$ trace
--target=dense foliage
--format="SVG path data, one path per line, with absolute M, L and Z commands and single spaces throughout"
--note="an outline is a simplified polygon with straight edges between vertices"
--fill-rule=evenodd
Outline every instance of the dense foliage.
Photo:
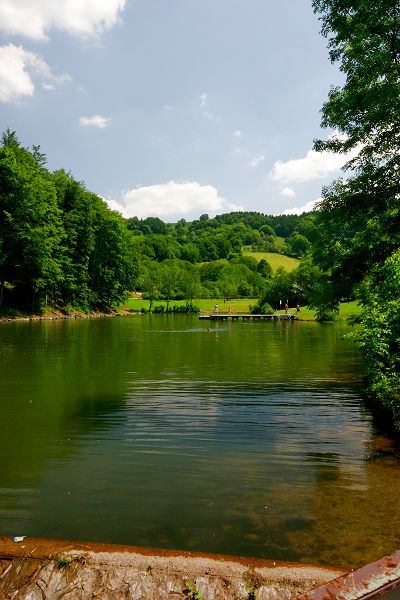
M 227 213 L 210 219 L 205 213 L 196 221 L 188 222 L 183 219 L 174 224 L 166 223 L 157 218 L 151 217 L 141 220 L 136 217 L 128 219 L 128 228 L 136 237 L 135 243 L 138 253 L 160 262 L 166 259 L 178 258 L 194 263 L 226 259 L 241 254 L 243 246 L 257 251 L 278 252 L 300 257 L 305 254 L 310 244 L 309 239 L 314 229 L 314 216 L 311 212 L 303 215 L 289 215 L 269 216 L 254 212 Z
M 400 292 L 399 267 L 400 227 L 400 6 L 399 0 L 383 0 L 373 3 L 362 0 L 313 0 L 314 8 L 321 20 L 323 34 L 328 38 L 331 59 L 338 62 L 346 78 L 344 86 L 332 89 L 323 108 L 323 125 L 336 130 L 339 134 L 325 142 L 319 141 L 315 144 L 316 149 L 328 149 L 339 153 L 353 152 L 353 157 L 348 163 L 349 177 L 335 181 L 324 190 L 319 215 L 319 238 L 313 249 L 313 255 L 322 272 L 319 282 L 319 302 L 332 311 L 341 299 L 355 293 L 364 306 L 360 339 L 369 370 L 369 393 L 383 406 L 388 407 L 400 429 L 400 403 L 398 377 L 400 354 L 399 316 L 398 308 Z
M 189 307 L 195 297 L 210 298 L 259 297 L 269 290 L 270 303 L 276 306 L 279 296 L 304 297 L 296 288 L 297 282 L 282 269 L 275 275 L 267 261 L 243 255 L 243 249 L 278 252 L 302 257 L 307 250 L 314 230 L 314 215 L 269 216 L 254 212 L 232 213 L 209 218 L 207 214 L 192 222 L 165 223 L 156 217 L 123 219 L 121 215 L 110 210 L 102 199 L 88 191 L 83 184 L 61 169 L 51 174 L 46 167 L 46 159 L 37 145 L 30 149 L 22 147 L 15 133 L 8 130 L 3 134 L 0 150 L 0 306 L 2 310 L 11 308 L 28 312 L 39 311 L 49 307 L 88 310 L 118 305 L 130 290 L 140 291 L 151 302 L 161 298 L 170 301 L 184 299 Z
M 14 132 L 7 131 L 3 134 L 0 152 L 0 304 L 32 312 L 48 304 L 61 307 L 72 306 L 86 310 L 95 307 L 111 306 L 120 302 L 134 285 L 137 274 L 137 261 L 132 249 L 132 241 L 124 221 L 120 215 L 108 209 L 104 201 L 86 190 L 84 185 L 62 171 L 51 173 L 45 168 L 45 158 L 37 146 L 30 151 L 21 146 Z
M 323 108 L 323 125 L 334 129 L 340 134 L 324 142 L 316 141 L 316 148 L 343 153 L 352 151 L 355 155 L 348 165 L 351 174 L 348 178 L 335 181 L 324 190 L 320 211 L 320 240 L 314 250 L 315 259 L 329 275 L 331 294 L 335 301 L 355 288 L 378 264 L 382 264 L 400 245 L 399 181 L 400 155 L 400 57 L 399 20 L 400 2 L 396 0 L 382 0 L 377 3 L 343 0 L 313 0 L 314 8 L 320 15 L 324 33 L 329 39 L 331 60 L 339 62 L 347 78 L 343 88 L 333 88 Z

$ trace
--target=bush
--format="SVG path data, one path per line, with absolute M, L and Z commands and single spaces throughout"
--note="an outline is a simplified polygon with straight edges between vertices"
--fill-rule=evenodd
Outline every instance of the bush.
M 399 301 L 400 279 L 400 249 L 386 260 L 382 268 L 375 274 L 369 289 L 365 292 L 364 307 L 360 320 L 361 328 L 357 330 L 354 337 L 358 339 L 366 364 L 368 373 L 367 380 L 367 393 L 381 412 L 389 416 L 391 422 L 399 432 L 400 430 L 400 305 Z
M 152 312 L 156 314 L 161 314 L 166 312 L 166 307 L 163 305 L 156 305 L 158 306 L 154 306 L 154 308 Z
M 269 303 L 258 303 L 254 306 L 250 306 L 250 310 L 252 314 L 272 314 L 275 312 L 274 310 Z

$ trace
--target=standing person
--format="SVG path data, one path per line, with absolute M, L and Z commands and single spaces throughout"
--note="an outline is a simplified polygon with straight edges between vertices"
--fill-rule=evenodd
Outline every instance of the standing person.
M 300 311 L 301 307 L 299 303 L 297 303 L 296 308 L 296 312 L 299 313 L 300 313 Z
M 217 314 L 219 310 L 218 305 L 219 304 L 215 304 L 214 309 L 214 313 Z
M 285 310 L 285 314 L 288 314 L 289 309 L 288 302 L 286 302 L 284 306 Z

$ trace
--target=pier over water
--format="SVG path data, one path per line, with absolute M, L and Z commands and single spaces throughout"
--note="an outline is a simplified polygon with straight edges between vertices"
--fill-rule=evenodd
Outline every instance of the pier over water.
M 242 319 L 243 321 L 248 320 L 272 320 L 270 319 L 279 320 L 296 320 L 297 316 L 291 313 L 283 314 L 278 313 L 268 314 L 262 314 L 240 313 L 232 314 L 234 313 L 220 313 L 214 312 L 200 315 L 198 319 L 205 320 L 226 320 L 230 319 L 233 320 L 237 320 Z

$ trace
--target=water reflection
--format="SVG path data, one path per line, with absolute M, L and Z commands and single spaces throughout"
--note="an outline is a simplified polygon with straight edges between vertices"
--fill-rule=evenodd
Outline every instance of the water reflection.
M 4 533 L 62 537 L 257 556 L 349 566 L 356 566 L 399 547 L 399 454 L 392 439 L 375 431 L 369 414 L 360 404 L 361 360 L 351 343 L 343 339 L 343 327 L 301 323 L 231 323 L 209 327 L 190 316 L 114 319 L 94 321 L 8 324 L 0 329 L 2 393 L 1 403 L 4 431 L 0 444 L 2 455 L 0 497 L 0 530 Z

